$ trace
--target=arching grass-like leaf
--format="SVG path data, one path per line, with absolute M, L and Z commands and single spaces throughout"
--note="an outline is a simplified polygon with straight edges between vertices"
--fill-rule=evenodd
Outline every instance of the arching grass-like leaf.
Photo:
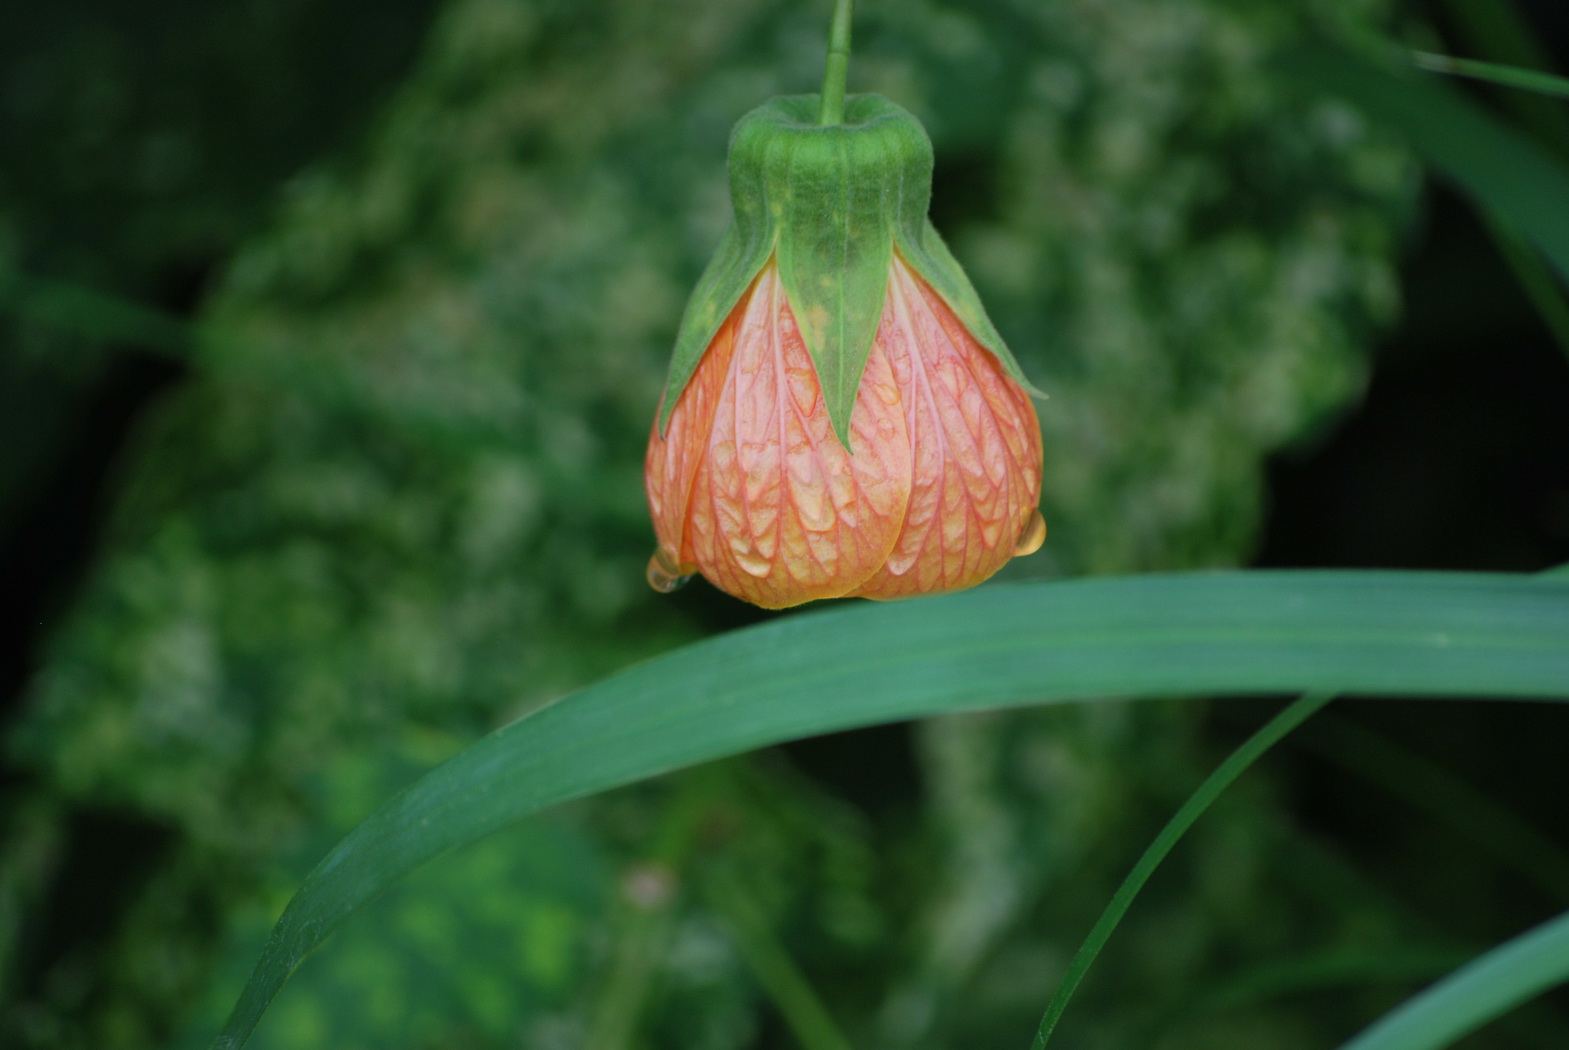
M 1535 92 L 1553 97 L 1569 99 L 1569 78 L 1515 66 L 1454 57 L 1418 51 L 1411 54 L 1414 64 L 1425 70 L 1476 79 L 1491 83 Z
M 1153 576 L 1002 586 L 910 603 L 855 605 L 790 617 L 695 644 L 609 677 L 484 738 L 392 799 L 347 836 L 313 871 L 280 919 L 216 1046 L 232 1049 L 243 1044 L 275 994 L 306 955 L 361 905 L 423 862 L 556 803 L 752 748 L 837 730 L 956 711 L 1116 697 L 1322 692 L 1370 695 L 1478 696 L 1569 699 L 1569 581 L 1504 575 L 1366 572 L 1253 572 Z
M 1569 979 L 1569 913 L 1564 914 L 1485 953 L 1412 998 L 1342 1046 L 1341 1050 L 1439 1050 L 1535 995 Z
M 1364 59 L 1328 49 L 1313 49 L 1285 54 L 1280 61 L 1281 68 L 1319 90 L 1346 98 L 1375 120 L 1402 134 L 1427 161 L 1460 187 L 1492 215 L 1540 249 L 1564 278 L 1569 280 L 1569 171 L 1529 138 L 1490 116 L 1485 110 L 1433 79 L 1399 75 Z
M 1043 1050 L 1073 994 L 1139 892 L 1171 849 L 1230 784 L 1267 750 L 1334 698 L 1332 694 L 1309 694 L 1286 708 L 1240 746 L 1201 784 L 1163 828 L 1126 877 L 1069 964 L 1068 970 L 1049 1004 L 1032 1043 L 1031 1050 Z

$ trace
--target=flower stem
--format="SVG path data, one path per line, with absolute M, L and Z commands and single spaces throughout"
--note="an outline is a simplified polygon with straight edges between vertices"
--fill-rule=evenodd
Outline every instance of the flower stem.
M 822 90 L 819 126 L 830 126 L 842 123 L 850 47 L 853 0 L 837 0 L 831 25 L 828 51 Z

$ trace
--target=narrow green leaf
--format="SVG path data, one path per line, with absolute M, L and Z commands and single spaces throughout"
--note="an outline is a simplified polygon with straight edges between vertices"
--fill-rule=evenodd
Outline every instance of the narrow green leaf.
M 311 874 L 282 915 L 217 1045 L 238 1048 L 297 965 L 356 909 L 423 862 L 556 803 L 752 748 L 841 729 L 957 711 L 1121 696 L 1222 695 L 1322 691 L 1369 695 L 1485 696 L 1569 699 L 1569 581 L 1503 575 L 1365 572 L 1249 572 L 1130 577 L 993 587 L 905 604 L 848 604 L 723 635 L 627 669 L 490 734 L 388 802 L 346 837 Z
M 1336 948 L 1255 966 L 1206 989 L 1164 1018 L 1159 1030 L 1168 1029 L 1188 1017 L 1236 1009 L 1313 990 L 1395 983 L 1404 984 L 1435 979 L 1468 960 L 1472 953 L 1447 947 L 1418 947 Z
M 1311 49 L 1281 56 L 1280 67 L 1318 89 L 1347 98 L 1374 119 L 1403 134 L 1418 152 L 1508 227 L 1541 250 L 1565 278 L 1569 280 L 1569 171 L 1524 135 L 1509 128 L 1440 82 L 1397 74 L 1350 54 L 1323 49 Z
M 1409 1000 L 1342 1046 L 1341 1050 L 1440 1050 L 1523 1002 L 1569 978 L 1569 913 L 1565 913 L 1483 954 Z
M 1496 66 L 1525 71 L 1533 77 L 1552 69 L 1552 58 L 1515 3 L 1506 0 L 1444 0 L 1456 37 L 1467 49 Z M 1538 254 L 1518 235 L 1484 212 L 1488 231 L 1562 350 L 1569 355 L 1569 310 L 1561 286 Z M 1550 97 L 1526 91 L 1502 91 L 1497 99 L 1507 114 L 1540 145 L 1547 147 L 1562 162 L 1569 157 L 1569 109 Z M 1550 77 L 1559 84 L 1569 85 L 1569 79 Z
M 1043 1050 L 1079 984 L 1146 882 L 1175 845 L 1226 788 L 1273 745 L 1333 699 L 1333 693 L 1305 695 L 1279 713 L 1227 758 L 1194 792 L 1166 824 L 1129 873 L 1074 956 L 1039 1025 L 1031 1050 Z
M 1482 217 L 1495 244 L 1515 275 L 1547 329 L 1564 353 L 1569 356 L 1569 303 L 1565 299 L 1561 284 L 1539 254 L 1520 236 L 1484 211 Z
M 183 320 L 137 302 L 82 286 L 28 277 L 14 272 L 0 272 L 0 313 L 10 312 L 30 321 L 106 343 L 128 344 L 144 350 L 158 351 L 180 358 L 191 357 L 198 342 L 196 329 Z
M 1453 57 L 1420 51 L 1414 51 L 1411 58 L 1417 67 L 1425 70 L 1476 79 L 1500 85 L 1532 91 L 1559 98 L 1569 98 L 1569 78 L 1508 65 Z
M 1532 883 L 1549 899 L 1562 903 L 1569 898 L 1569 850 L 1464 778 L 1375 732 L 1348 720 L 1329 718 L 1319 722 L 1301 743 L 1364 779 L 1446 827 L 1445 841 L 1458 837 L 1467 844 L 1458 848 L 1479 850 Z
M 1550 71 L 1554 68 L 1553 56 L 1543 37 L 1514 0 L 1439 0 L 1456 43 L 1480 59 L 1527 69 Z M 1561 160 L 1569 156 L 1569 113 L 1551 98 L 1519 92 L 1503 92 L 1499 98 L 1508 113 L 1541 144 L 1555 151 Z

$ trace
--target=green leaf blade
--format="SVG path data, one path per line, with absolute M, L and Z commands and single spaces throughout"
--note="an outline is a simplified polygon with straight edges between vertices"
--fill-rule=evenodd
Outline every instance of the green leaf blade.
M 1252 736 L 1207 777 L 1166 824 L 1133 867 L 1074 956 L 1039 1025 L 1030 1050 L 1043 1050 L 1079 984 L 1147 881 L 1178 842 L 1212 804 L 1261 755 L 1333 699 L 1333 694 L 1309 694 L 1292 703 Z
M 1569 99 L 1569 78 L 1516 66 L 1454 57 L 1418 51 L 1412 54 L 1413 63 L 1423 70 L 1472 78 L 1499 85 L 1534 92 L 1552 97 Z
M 1505 225 L 1540 249 L 1564 278 L 1569 280 L 1569 171 L 1528 138 L 1505 125 L 1446 86 L 1431 80 L 1398 75 L 1364 59 L 1327 49 L 1309 49 L 1283 55 L 1279 63 L 1284 70 L 1317 89 L 1349 99 L 1373 119 L 1403 134 L 1417 151 Z
M 1503 575 L 1369 572 L 1254 572 L 1150 576 L 991 587 L 917 602 L 842 606 L 730 633 L 624 670 L 486 737 L 384 805 L 343 840 L 309 877 L 280 920 L 217 1046 L 240 1047 L 296 965 L 358 907 L 424 861 L 559 802 L 764 745 L 850 728 L 949 712 L 1028 704 L 1181 694 L 1224 695 L 1325 691 L 1370 695 L 1486 696 L 1569 700 L 1569 581 Z
M 1569 913 L 1565 913 L 1488 951 L 1401 1005 L 1344 1045 L 1340 1050 L 1439 1050 L 1543 991 L 1569 979 Z

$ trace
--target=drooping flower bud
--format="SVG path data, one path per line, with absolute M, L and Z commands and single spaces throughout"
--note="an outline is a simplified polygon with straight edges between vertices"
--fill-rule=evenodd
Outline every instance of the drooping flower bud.
M 664 590 L 695 571 L 736 597 L 773 609 L 829 597 L 895 598 L 965 588 L 990 577 L 1014 555 L 1032 553 L 1045 536 L 1038 509 L 1042 460 L 1039 427 L 1022 372 L 988 319 L 971 285 L 927 219 L 932 173 L 931 143 L 913 115 L 878 95 L 850 96 L 841 125 L 817 125 L 818 95 L 775 98 L 740 120 L 731 138 L 730 173 L 735 218 L 687 306 L 646 458 L 645 478 L 659 549 L 650 564 L 649 581 Z

